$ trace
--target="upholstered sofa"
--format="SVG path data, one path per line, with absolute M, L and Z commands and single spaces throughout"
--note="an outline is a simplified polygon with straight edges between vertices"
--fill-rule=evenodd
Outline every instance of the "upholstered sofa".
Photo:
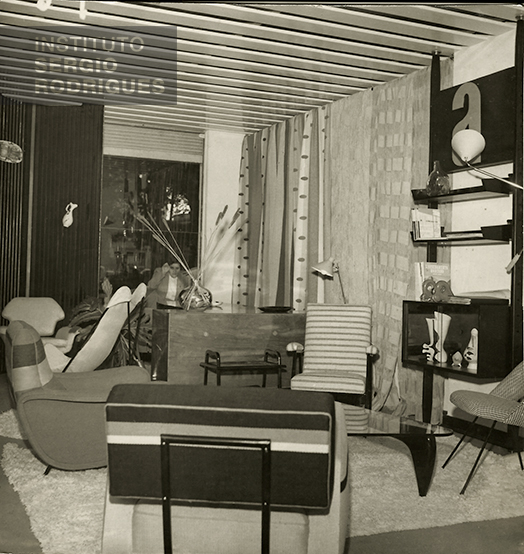
M 152 554 L 164 552 L 162 511 L 161 436 L 174 434 L 188 440 L 231 439 L 271 439 L 270 554 L 340 554 L 344 552 L 349 517 L 348 448 L 343 409 L 330 394 L 279 389 L 192 386 L 151 383 L 146 385 L 120 385 L 115 387 L 108 399 L 106 410 L 108 442 L 108 486 L 106 499 L 102 554 Z M 173 552 L 200 554 L 248 554 L 261 552 L 261 455 L 249 450 L 211 446 L 182 446 L 172 447 L 170 472 L 171 518 Z

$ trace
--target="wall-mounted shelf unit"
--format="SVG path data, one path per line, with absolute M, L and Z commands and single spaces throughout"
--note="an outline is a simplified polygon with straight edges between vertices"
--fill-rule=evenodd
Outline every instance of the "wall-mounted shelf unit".
M 494 179 L 482 179 L 480 185 L 463 188 L 454 190 L 446 194 L 429 196 L 425 189 L 416 189 L 412 190 L 413 201 L 417 204 L 434 204 L 467 201 L 494 198 L 508 196 L 511 191 L 511 187 L 505 183 Z
M 452 243 L 467 244 L 472 243 L 479 244 L 493 244 L 503 242 L 509 242 L 512 237 L 512 225 L 510 221 L 506 225 L 483 226 L 478 230 L 472 230 L 456 232 L 443 232 L 442 237 L 413 239 L 415 243 Z

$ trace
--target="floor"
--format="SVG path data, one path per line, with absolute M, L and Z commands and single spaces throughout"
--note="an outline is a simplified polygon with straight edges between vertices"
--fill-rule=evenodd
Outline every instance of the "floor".
M 354 538 L 350 540 L 348 554 L 520 554 L 524 554 L 524 517 L 492 521 L 469 523 L 437 528 L 389 533 Z M 31 531 L 30 524 L 22 504 L 0 468 L 0 554 L 42 554 L 41 547 Z M 7 387 L 5 374 L 0 372 L 0 413 L 12 407 Z M 0 451 L 6 442 L 15 440 L 0 437 Z

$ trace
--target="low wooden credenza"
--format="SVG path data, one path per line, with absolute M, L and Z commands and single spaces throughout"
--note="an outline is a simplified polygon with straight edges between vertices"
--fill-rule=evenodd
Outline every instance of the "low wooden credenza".
M 206 350 L 219 351 L 230 360 L 249 361 L 260 360 L 266 350 L 277 350 L 281 355 L 282 363 L 286 368 L 282 375 L 282 387 L 289 387 L 292 364 L 292 357 L 286 353 L 286 345 L 291 342 L 299 342 L 304 344 L 305 324 L 305 312 L 295 313 L 262 313 L 255 308 L 244 308 L 233 306 L 222 306 L 203 311 L 195 310 L 153 310 L 152 358 L 151 363 L 152 380 L 162 380 L 180 384 L 203 384 L 204 370 L 199 364 L 204 361 Z M 242 386 L 261 383 L 258 375 L 247 372 L 240 375 L 233 375 L 226 380 L 228 386 Z M 276 386 L 277 375 L 270 375 L 268 379 L 268 386 Z

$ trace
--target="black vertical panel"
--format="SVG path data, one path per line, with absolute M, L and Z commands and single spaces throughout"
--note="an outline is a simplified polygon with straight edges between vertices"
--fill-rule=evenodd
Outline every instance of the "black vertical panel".
M 32 223 L 30 296 L 50 296 L 59 302 L 67 313 L 85 297 L 97 295 L 98 291 L 99 223 L 102 158 L 103 107 L 95 105 L 60 107 L 36 106 L 35 163 Z M 73 224 L 67 228 L 63 226 L 62 220 L 69 202 L 79 205 L 73 212 Z
M 0 127 L 1 131 L 0 140 L 5 140 L 13 142 L 21 147 L 24 153 L 22 162 L 16 163 L 0 162 L 0 296 L 0 311 L 13 297 L 25 295 L 27 240 L 27 213 L 30 160 L 31 106 L 2 97 L 0 97 Z

